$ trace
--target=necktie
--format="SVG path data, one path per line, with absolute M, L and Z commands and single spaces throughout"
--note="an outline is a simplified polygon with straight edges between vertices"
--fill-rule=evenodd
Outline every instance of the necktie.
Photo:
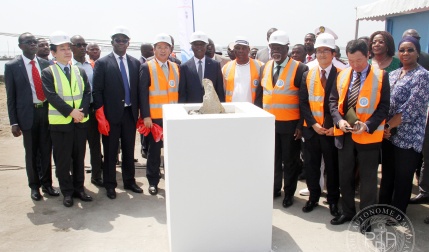
M 123 82 L 125 95 L 125 103 L 126 105 L 130 105 L 131 104 L 130 97 L 130 89 L 127 75 L 124 63 L 123 62 L 123 57 L 121 56 L 119 57 L 120 61 L 120 69 Z
M 276 68 L 275 73 L 273 75 L 273 88 L 276 84 L 278 79 L 281 66 L 279 64 Z
M 41 101 L 45 101 L 45 96 L 42 87 L 42 81 L 40 77 L 39 72 L 35 65 L 35 61 L 33 59 L 30 63 L 32 66 L 32 76 L 35 88 L 37 99 Z
M 64 71 L 66 76 L 68 80 L 70 85 L 71 85 L 71 81 L 70 70 L 68 66 L 66 66 L 65 68 L 64 66 Z
M 198 62 L 199 66 L 198 64 L 198 75 L 201 83 L 202 83 L 203 75 L 202 65 L 202 61 L 200 59 Z
M 325 70 L 321 70 L 321 75 L 322 75 L 320 79 L 321 81 L 322 87 L 325 89 L 327 79 L 326 78 L 326 72 Z
M 165 64 L 162 64 L 162 69 L 164 74 L 166 78 L 167 80 L 168 78 L 168 74 L 169 76 L 168 70 L 167 63 L 163 63 Z
M 348 109 L 349 109 L 356 106 L 356 104 L 359 92 L 361 81 L 360 76 L 361 78 L 361 72 L 357 72 L 357 77 L 353 83 L 351 91 L 349 95 L 348 104 Z
M 312 57 L 311 56 L 307 56 L 307 63 L 311 61 L 312 59 Z

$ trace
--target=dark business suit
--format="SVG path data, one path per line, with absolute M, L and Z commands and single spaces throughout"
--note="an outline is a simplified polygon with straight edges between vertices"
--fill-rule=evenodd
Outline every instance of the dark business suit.
M 106 189 L 113 189 L 117 187 L 116 176 L 116 160 L 119 144 L 119 139 L 121 139 L 122 157 L 122 175 L 125 187 L 126 186 L 135 184 L 134 148 L 135 142 L 136 124 L 138 117 L 138 103 L 139 105 L 138 91 L 139 73 L 140 61 L 127 54 L 127 60 L 129 76 L 130 96 L 131 106 L 125 107 L 125 92 L 122 77 L 118 63 L 113 53 L 110 54 L 96 61 L 94 69 L 93 82 L 93 88 L 94 108 L 98 109 L 104 106 L 104 111 L 106 118 L 110 125 L 109 136 L 102 135 L 102 139 L 104 151 L 103 181 Z
M 23 140 L 25 151 L 26 170 L 27 174 L 29 187 L 33 189 L 38 189 L 42 185 L 46 187 L 52 187 L 51 152 L 51 141 L 48 126 L 48 107 L 46 101 L 41 108 L 34 108 L 32 91 L 30 82 L 22 56 L 18 57 L 5 64 L 5 80 L 7 95 L 7 101 L 10 124 L 19 126 L 23 134 Z M 41 58 L 36 57 L 41 70 L 49 66 L 49 62 Z M 40 153 L 41 170 L 40 179 L 36 166 L 36 156 L 38 152 Z
M 49 126 L 51 134 L 54 155 L 56 159 L 56 175 L 59 181 L 60 189 L 64 196 L 71 196 L 75 192 L 84 192 L 84 160 L 85 156 L 88 122 L 78 123 L 74 123 L 73 118 L 70 118 L 70 122 L 66 124 L 53 124 L 50 122 Z M 67 104 L 58 94 L 55 89 L 54 77 L 50 68 L 46 68 L 42 72 L 43 89 L 48 102 L 62 115 L 67 118 L 74 108 Z M 89 107 L 91 96 L 91 88 L 88 81 L 87 76 L 84 70 L 79 67 L 79 71 L 84 83 L 83 97 L 79 108 L 83 109 L 82 113 L 87 117 L 89 112 Z M 60 71 L 60 76 L 65 75 L 63 71 Z M 70 172 L 70 166 L 72 169 Z
M 321 174 L 321 159 L 323 155 L 325 165 L 325 169 L 327 176 L 327 200 L 329 204 L 337 204 L 340 196 L 339 187 L 338 154 L 337 148 L 335 146 L 333 136 L 319 135 L 311 126 L 317 123 L 312 113 L 309 102 L 309 95 L 307 85 L 307 78 L 308 72 L 305 72 L 303 76 L 301 87 L 299 92 L 300 102 L 300 112 L 301 116 L 305 121 L 307 125 L 303 127 L 303 136 L 305 140 L 304 146 L 305 156 L 306 181 L 310 194 L 309 200 L 315 202 L 319 201 L 321 194 L 321 188 L 319 182 Z M 336 83 L 337 70 L 335 66 L 332 66 L 326 82 L 323 111 L 324 118 L 321 126 L 326 129 L 334 127 L 332 116 L 331 117 L 329 106 L 329 95 L 333 87 Z M 319 66 L 316 66 L 317 70 L 320 74 Z
M 180 66 L 179 97 L 179 103 L 199 103 L 203 102 L 204 90 L 203 86 L 199 78 L 197 69 L 195 63 L 194 56 L 192 58 Z M 206 56 L 205 57 L 205 66 L 203 79 L 204 78 L 210 79 L 213 83 L 214 88 L 221 102 L 225 102 L 225 96 L 223 84 L 223 79 L 221 69 L 219 62 L 213 60 Z
M 351 219 L 356 213 L 354 195 L 355 197 L 355 175 L 354 168 L 357 162 L 361 179 L 360 190 L 360 210 L 377 202 L 377 175 L 379 152 L 381 146 L 381 142 L 368 144 L 359 144 L 353 141 L 351 133 L 346 133 L 335 138 L 335 144 L 338 149 L 340 182 L 340 186 L 342 197 L 343 215 Z M 387 116 L 390 104 L 390 88 L 388 74 L 384 72 L 380 94 L 380 100 L 378 105 L 371 117 L 365 123 L 368 128 L 368 133 L 372 134 Z M 338 126 L 338 122 L 344 118 L 339 112 L 338 107 L 339 95 L 336 84 L 332 89 L 329 100 L 330 111 L 333 119 L 334 125 Z M 346 83 L 347 93 L 344 102 L 343 108 L 348 108 L 348 104 L 349 88 L 352 83 Z M 374 68 L 369 65 L 367 76 Z M 350 78 L 352 82 L 352 75 Z
M 302 120 L 297 120 L 283 121 L 275 120 L 275 160 L 274 183 L 274 193 L 280 192 L 284 180 L 284 187 L 285 197 L 293 197 L 297 186 L 298 176 L 301 171 L 299 163 L 300 145 L 302 139 L 295 140 L 295 129 L 302 129 Z M 271 61 L 261 67 L 260 74 L 261 79 L 256 90 L 255 100 L 254 104 L 262 109 L 263 99 L 263 89 L 261 85 L 261 81 L 263 77 L 263 73 L 266 65 L 270 63 L 272 64 L 275 62 Z M 295 75 L 294 84 L 295 88 L 300 88 L 303 74 L 304 72 L 308 71 L 308 66 L 299 62 Z M 272 73 L 269 73 L 270 78 L 272 78 Z M 282 163 L 284 163 L 284 167 L 283 169 Z

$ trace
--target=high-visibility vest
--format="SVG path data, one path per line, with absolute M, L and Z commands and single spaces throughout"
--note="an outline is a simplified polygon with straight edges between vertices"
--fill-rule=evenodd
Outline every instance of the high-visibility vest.
M 275 120 L 282 121 L 298 120 L 300 118 L 299 101 L 298 93 L 299 89 L 294 86 L 294 82 L 297 68 L 300 63 L 290 58 L 278 79 L 274 87 L 272 81 L 272 69 L 274 64 L 273 60 L 268 61 L 265 66 L 262 76 L 261 85 L 263 89 L 263 109 L 272 114 L 275 115 Z
M 232 102 L 232 98 L 234 89 L 234 81 L 236 65 L 236 60 L 228 62 L 222 69 L 223 75 L 225 83 L 225 102 Z M 260 76 L 259 76 L 261 65 L 262 67 L 262 62 L 249 58 L 250 72 L 250 82 L 249 84 L 251 89 L 252 103 L 254 102 L 255 98 L 256 89 L 259 84 L 259 80 Z
M 318 65 L 309 70 L 307 76 L 306 81 L 308 93 L 308 100 L 312 114 L 317 123 L 323 126 L 324 120 L 324 109 L 325 91 L 320 80 L 320 76 L 319 65 Z M 307 126 L 307 123 L 304 119 L 304 126 Z M 341 71 L 338 67 L 337 69 L 337 73 Z
M 147 62 L 150 74 L 151 82 L 149 89 L 149 100 L 150 114 L 152 119 L 162 119 L 162 104 L 173 104 L 178 102 L 178 98 L 179 74 L 179 70 L 176 64 L 168 60 L 169 70 L 169 76 L 167 80 L 162 69 L 154 58 Z
M 361 87 L 361 89 L 356 102 L 356 114 L 360 122 L 366 122 L 372 115 L 377 108 L 380 101 L 382 83 L 384 71 L 375 69 L 370 66 L 369 73 Z M 340 115 L 344 116 L 346 108 L 344 108 L 344 104 L 351 80 L 351 74 L 353 70 L 351 67 L 341 71 L 337 78 L 337 88 L 339 96 L 338 109 Z M 383 138 L 385 119 L 371 135 L 365 131 L 361 134 L 352 134 L 352 138 L 356 143 L 363 144 L 368 144 L 381 142 Z M 344 134 L 343 131 L 334 127 L 334 135 L 339 136 Z
M 83 96 L 83 93 L 85 88 L 83 79 L 77 66 L 71 66 L 71 85 L 66 76 L 61 68 L 56 64 L 49 67 L 53 75 L 54 81 L 55 90 L 59 97 L 66 103 L 70 106 L 76 109 L 80 108 Z M 56 125 L 61 125 L 68 124 L 74 119 L 69 115 L 66 117 L 62 114 L 49 102 L 49 112 L 48 114 L 49 124 Z M 89 115 L 83 119 L 80 123 L 84 123 L 89 119 Z

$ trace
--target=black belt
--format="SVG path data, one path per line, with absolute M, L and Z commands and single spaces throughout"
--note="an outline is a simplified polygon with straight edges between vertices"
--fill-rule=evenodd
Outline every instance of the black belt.
M 40 103 L 35 103 L 33 104 L 34 108 L 42 108 L 46 106 L 47 106 L 48 103 L 46 102 L 42 102 Z

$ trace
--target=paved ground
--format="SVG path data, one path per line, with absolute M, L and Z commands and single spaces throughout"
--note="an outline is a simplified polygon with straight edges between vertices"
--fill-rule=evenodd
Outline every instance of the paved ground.
M 159 196 L 150 196 L 147 191 L 147 182 L 143 165 L 146 160 L 139 156 L 136 147 L 136 157 L 140 157 L 136 174 L 138 184 L 144 188 L 144 195 L 123 191 L 120 170 L 118 168 L 118 196 L 116 200 L 106 198 L 104 189 L 99 189 L 90 183 L 90 174 L 86 175 L 85 185 L 89 194 L 94 197 L 94 201 L 89 203 L 76 200 L 74 207 L 66 208 L 62 205 L 62 196 L 56 197 L 45 196 L 42 201 L 37 202 L 31 201 L 24 165 L 24 153 L 21 138 L 1 136 L 0 144 L 0 251 L 147 251 L 161 252 L 169 250 L 166 220 L 164 183 L 162 179 L 160 186 L 161 190 Z M 311 213 L 303 213 L 301 209 L 307 197 L 297 196 L 292 207 L 285 209 L 281 206 L 282 197 L 273 201 L 273 228 L 272 251 L 347 251 L 346 235 L 351 233 L 347 230 L 347 225 L 333 226 L 328 223 L 331 218 L 327 207 L 322 204 Z M 407 213 L 414 226 L 416 237 L 416 245 L 414 251 L 428 251 L 429 244 L 428 237 L 429 225 L 423 224 L 423 218 L 429 215 L 428 205 L 411 205 Z M 305 183 L 299 182 L 299 189 L 305 188 Z M 54 178 L 54 187 L 58 186 L 57 178 Z M 199 191 L 205 188 L 194 188 Z M 88 159 L 85 165 L 89 165 Z

